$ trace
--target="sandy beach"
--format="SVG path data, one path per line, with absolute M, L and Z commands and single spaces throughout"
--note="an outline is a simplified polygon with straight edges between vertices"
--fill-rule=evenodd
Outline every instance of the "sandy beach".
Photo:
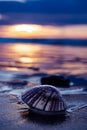
M 63 130 L 61 129 L 70 130 L 77 130 L 81 129 L 82 130 L 86 130 L 87 128 L 87 108 L 85 108 L 81 110 L 74 112 L 71 114 L 67 114 L 65 118 L 54 117 L 50 118 L 37 115 L 33 115 L 29 114 L 29 112 L 23 109 L 22 110 L 23 106 L 18 104 L 17 105 L 17 100 L 16 98 L 12 96 L 8 96 L 0 94 L 0 126 L 0 130 L 6 130 L 4 129 L 11 130 L 22 130 L 26 129 L 27 130 L 29 129 L 34 130 L 38 129 L 39 130 L 45 130 L 43 129 L 50 130 L 58 130 L 56 129 Z M 83 99 L 86 104 L 87 102 L 87 95 L 80 95 L 80 99 L 79 96 L 74 96 L 74 98 L 71 96 L 66 98 L 67 101 L 70 102 L 74 100 L 78 102 L 80 101 L 78 100 L 83 101 Z

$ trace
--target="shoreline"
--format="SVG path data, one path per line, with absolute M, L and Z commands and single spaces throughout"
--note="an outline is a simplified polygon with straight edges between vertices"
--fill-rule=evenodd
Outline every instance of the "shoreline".
M 36 129 L 41 130 L 45 130 L 43 129 L 50 130 L 56 129 L 54 130 L 63 130 L 61 129 L 68 130 L 86 130 L 87 128 L 87 108 L 82 109 L 78 111 L 71 113 L 73 114 L 67 115 L 66 116 L 66 117 L 62 119 L 54 118 L 55 119 L 43 118 L 43 116 L 31 115 L 24 109 L 23 110 L 23 105 L 16 103 L 18 102 L 16 98 L 17 97 L 15 97 L 11 95 L 5 95 L 1 94 L 0 97 L 0 126 L 0 130 L 10 129 L 11 130 L 25 130 L 23 129 L 30 130 L 28 129 L 34 130 Z M 87 95 L 83 96 L 79 95 L 81 96 L 74 96 L 74 100 L 72 96 L 67 96 L 66 99 L 68 102 L 72 102 L 73 100 L 77 101 L 81 100 L 87 102 Z

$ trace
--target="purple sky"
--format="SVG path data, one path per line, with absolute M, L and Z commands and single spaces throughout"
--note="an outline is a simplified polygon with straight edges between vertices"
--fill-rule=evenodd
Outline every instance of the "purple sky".
M 75 24 L 87 24 L 87 9 L 86 4 L 87 6 L 87 0 L 0 0 L 0 23 L 1 25 L 16 24 L 22 24 L 26 23 L 33 24 L 41 24 L 50 25 L 48 24 L 54 25 L 58 25 Z

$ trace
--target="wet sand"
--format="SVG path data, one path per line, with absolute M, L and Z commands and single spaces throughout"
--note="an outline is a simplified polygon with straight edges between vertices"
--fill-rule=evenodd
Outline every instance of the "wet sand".
M 0 95 L 0 130 L 25 130 L 23 129 L 30 130 L 37 130 L 35 129 L 41 130 L 45 130 L 43 129 L 50 130 L 63 130 L 61 129 L 68 130 L 87 130 L 87 108 L 82 109 L 78 111 L 74 112 L 70 114 L 67 114 L 66 117 L 45 117 L 37 115 L 33 115 L 26 110 L 21 108 L 24 108 L 23 105 L 18 104 L 17 102 L 18 102 L 16 98 L 13 96 L 9 95 L 9 96 L 1 94 Z M 66 97 L 67 102 L 73 102 L 74 100 L 78 102 L 80 101 L 80 102 L 84 100 L 85 103 L 87 103 L 87 95 L 82 96 L 80 95 L 81 96 L 77 96 L 71 97 L 73 96 Z

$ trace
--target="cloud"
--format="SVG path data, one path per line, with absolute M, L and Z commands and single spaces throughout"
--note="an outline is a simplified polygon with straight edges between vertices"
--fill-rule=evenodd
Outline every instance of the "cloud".
M 0 0 L 0 2 L 19 2 L 23 3 L 27 1 L 28 0 Z
M 78 14 L 80 15 L 76 14 L 71 15 L 69 14 L 45 14 L 41 15 L 43 14 L 39 14 L 35 13 L 37 14 L 27 13 L 6 13 L 5 17 L 8 19 L 6 19 L 0 20 L 0 24 L 2 25 L 6 25 L 7 23 L 7 25 L 18 24 L 32 24 L 47 25 L 56 25 L 54 26 L 58 25 L 63 26 L 61 25 L 74 24 L 87 24 L 87 16 L 86 14 L 82 15 L 84 14 Z
M 86 4 L 87 6 L 87 1 L 85 0 L 67 0 L 9 0 L 8 2 L 1 0 L 0 1 L 0 14 L 4 14 L 5 15 L 10 19 L 6 20 L 0 20 L 0 24 L 24 24 L 22 23 L 29 24 L 53 24 L 57 25 L 74 24 L 87 24 L 87 9 Z M 13 1 L 15 2 L 10 2 Z M 24 2 L 26 3 L 23 3 Z

